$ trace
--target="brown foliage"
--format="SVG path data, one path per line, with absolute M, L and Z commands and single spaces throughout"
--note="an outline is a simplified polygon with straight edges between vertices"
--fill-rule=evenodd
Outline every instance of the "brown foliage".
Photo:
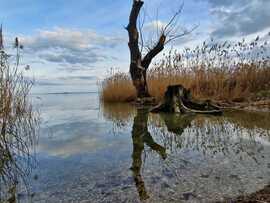
M 39 116 L 38 111 L 34 110 L 29 99 L 29 93 L 33 82 L 24 77 L 22 72 L 19 67 L 19 42 L 17 37 L 16 39 L 16 46 L 17 52 L 15 56 L 16 59 L 15 64 L 10 60 L 11 56 L 7 54 L 3 49 L 0 49 L 0 202 L 5 200 L 7 194 L 9 193 L 13 197 L 9 197 L 14 199 L 17 186 L 22 181 L 26 187 L 26 178 L 29 174 L 31 170 L 30 164 L 31 166 L 34 162 L 32 155 L 32 151 L 37 139 L 37 135 L 39 123 Z
M 148 74 L 148 83 L 150 95 L 161 101 L 168 85 L 182 84 L 187 88 L 191 89 L 192 93 L 195 97 L 204 99 L 208 98 L 216 100 L 228 100 L 228 101 L 248 99 L 256 100 L 259 93 L 270 91 L 270 59 L 267 55 L 269 48 L 267 42 L 259 42 L 257 37 L 257 39 L 249 43 L 242 41 L 234 44 L 226 42 L 221 44 L 215 43 L 212 41 L 207 44 L 204 42 L 202 46 L 194 49 L 185 48 L 182 52 L 171 51 L 166 55 L 164 54 L 162 59 L 153 65 Z M 101 100 L 105 102 L 124 102 L 136 99 L 136 93 L 129 76 L 125 73 L 117 72 L 113 73 L 103 81 L 100 87 Z

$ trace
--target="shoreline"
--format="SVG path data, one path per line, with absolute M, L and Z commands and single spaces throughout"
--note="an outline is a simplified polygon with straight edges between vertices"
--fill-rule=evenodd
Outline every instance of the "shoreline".
M 264 100 L 254 101 L 244 102 L 246 101 L 240 102 L 223 101 L 213 100 L 212 103 L 220 108 L 220 109 L 225 110 L 234 110 L 256 112 L 270 113 L 270 99 L 266 99 Z M 122 103 L 129 103 L 138 107 L 148 106 L 152 106 L 153 107 L 159 104 L 161 102 L 157 102 L 156 98 L 152 97 L 147 98 L 139 99 L 138 99 L 134 101 L 124 102 L 119 102 Z
M 225 109 L 240 110 L 246 111 L 259 112 L 270 113 L 270 99 L 268 99 L 266 100 L 257 101 L 251 102 L 218 102 L 220 101 L 215 102 L 221 109 Z

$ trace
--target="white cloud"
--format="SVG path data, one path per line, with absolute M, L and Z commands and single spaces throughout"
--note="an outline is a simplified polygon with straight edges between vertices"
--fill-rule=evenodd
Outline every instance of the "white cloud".
M 211 35 L 218 38 L 222 38 L 238 36 L 242 37 L 259 32 L 265 29 L 270 29 L 270 20 L 269 22 L 270 14 L 269 10 L 270 6 L 270 0 L 237 0 L 239 1 L 231 0 L 208 0 L 210 8 L 210 13 L 216 18 L 217 24 Z
M 145 25 L 144 30 L 147 31 L 153 31 L 162 30 L 166 25 L 166 23 L 159 20 L 155 20 L 155 21 L 150 22 Z
M 73 29 L 61 28 L 55 28 L 52 30 L 39 30 L 38 36 L 31 37 L 27 37 L 23 38 L 24 44 L 32 49 L 39 51 L 40 49 L 57 48 L 67 48 L 71 49 L 80 50 L 95 46 L 112 47 L 116 46 L 120 39 L 118 38 L 108 37 L 100 35 L 95 32 L 91 30 L 84 30 L 82 31 Z
M 51 30 L 40 30 L 37 35 L 28 37 L 22 37 L 21 40 L 25 47 L 26 54 L 32 55 L 32 54 L 45 61 L 55 63 L 66 65 L 75 65 L 89 66 L 96 63 L 101 61 L 110 59 L 110 56 L 106 50 L 116 47 L 120 42 L 121 44 L 122 39 L 113 37 L 102 36 L 91 30 L 78 30 L 63 28 L 55 28 Z

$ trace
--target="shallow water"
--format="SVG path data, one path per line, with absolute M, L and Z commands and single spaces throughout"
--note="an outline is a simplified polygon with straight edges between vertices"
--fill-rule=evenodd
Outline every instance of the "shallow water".
M 270 113 L 226 112 L 224 116 L 219 117 L 196 115 L 181 115 L 152 114 L 143 109 L 136 109 L 129 105 L 100 105 L 96 93 L 82 94 L 51 94 L 35 95 L 35 102 L 40 108 L 42 119 L 41 133 L 36 150 L 37 168 L 33 171 L 30 183 L 31 202 L 87 202 L 91 203 L 100 202 L 213 202 L 257 191 L 270 183 Z M 18 198 L 23 202 L 29 201 L 25 194 L 21 193 Z

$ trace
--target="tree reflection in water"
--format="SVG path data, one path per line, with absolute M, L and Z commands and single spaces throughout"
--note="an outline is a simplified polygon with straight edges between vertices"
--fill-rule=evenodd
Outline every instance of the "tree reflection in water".
M 267 142 L 270 137 L 270 132 L 268 129 L 264 129 L 254 126 L 250 128 L 244 127 L 238 123 L 236 117 L 233 116 L 234 122 L 231 122 L 232 118 L 228 117 L 217 117 L 193 116 L 161 115 L 161 116 L 168 131 L 164 131 L 163 128 L 158 128 L 154 126 L 152 129 L 155 133 L 161 136 L 162 142 L 165 147 L 175 151 L 185 149 L 191 149 L 200 152 L 205 155 L 207 154 L 213 156 L 218 153 L 229 158 L 237 156 L 240 160 L 246 158 L 250 158 L 256 161 L 256 157 L 259 152 L 263 150 L 264 146 L 261 142 Z
M 132 164 L 131 168 L 132 174 L 140 200 L 144 201 L 151 198 L 158 191 L 152 190 L 155 188 L 147 188 L 142 176 L 142 168 L 146 166 L 148 169 L 153 170 L 162 168 L 170 171 L 173 177 L 172 182 L 181 184 L 175 189 L 184 194 L 180 186 L 184 188 L 191 186 L 191 192 L 194 184 L 206 184 L 202 180 L 206 182 L 209 181 L 215 185 L 218 181 L 217 177 L 219 174 L 224 182 L 229 185 L 234 183 L 236 188 L 239 186 L 229 179 L 237 175 L 230 175 L 233 171 L 237 174 L 237 170 L 243 169 L 243 165 L 251 167 L 250 169 L 244 169 L 243 174 L 254 167 L 254 171 L 260 163 L 260 168 L 267 168 L 266 164 L 265 155 L 268 149 L 264 143 L 269 143 L 270 137 L 269 124 L 261 122 L 269 120 L 269 115 L 263 114 L 262 115 L 256 114 L 256 120 L 253 114 L 245 113 L 241 112 L 227 113 L 224 116 L 218 117 L 199 115 L 157 114 L 154 115 L 145 110 L 138 109 L 136 115 L 134 116 L 134 107 L 129 115 L 126 111 L 124 120 L 131 120 L 130 118 L 134 117 L 132 128 L 132 143 L 133 147 L 132 156 Z M 143 153 L 147 153 L 147 159 L 154 159 L 153 154 L 148 152 L 146 146 L 147 146 L 163 160 L 160 164 L 160 167 L 156 166 L 144 165 Z M 149 187 L 153 187 L 153 182 L 147 180 Z M 149 172 L 146 172 L 146 179 L 149 178 Z M 153 173 L 160 174 L 160 171 L 153 171 Z M 187 156 L 185 156 L 185 152 L 192 153 Z M 238 176 L 240 177 L 242 172 L 240 170 Z M 232 167 L 238 167 L 235 171 Z M 177 193 L 173 194 L 180 198 Z M 196 157 L 188 156 L 192 154 Z M 225 164 L 230 162 L 230 166 Z M 205 161 L 204 165 L 201 161 Z M 209 194 L 206 198 L 210 197 Z
M 162 159 L 166 159 L 167 155 L 166 153 L 166 149 L 162 146 L 156 143 L 152 137 L 148 130 L 148 116 L 149 114 L 147 109 L 145 110 L 141 109 L 137 111 L 137 114 L 134 119 L 134 122 L 132 130 L 133 151 L 132 154 L 132 165 L 131 169 L 133 174 L 133 176 L 137 189 L 139 196 L 141 200 L 145 200 L 149 198 L 141 173 L 142 163 L 142 154 L 144 150 L 144 146 L 145 144 L 151 148 L 151 149 L 159 154 Z

